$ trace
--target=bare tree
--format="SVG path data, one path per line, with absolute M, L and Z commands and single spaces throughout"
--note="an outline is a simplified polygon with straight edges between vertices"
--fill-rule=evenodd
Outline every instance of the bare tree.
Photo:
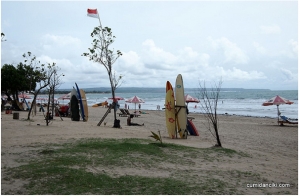
M 117 128 L 121 127 L 119 121 L 115 118 L 117 118 L 116 113 L 117 109 L 116 104 L 117 106 L 117 101 L 115 98 L 115 91 L 118 86 L 119 85 L 122 78 L 122 76 L 116 77 L 114 72 L 112 66 L 116 61 L 122 54 L 118 49 L 115 54 L 114 49 L 111 49 L 111 45 L 116 37 L 112 35 L 112 33 L 111 28 L 106 27 L 102 28 L 101 23 L 102 22 L 100 22 L 100 26 L 94 28 L 93 33 L 92 31 L 91 35 L 94 39 L 93 40 L 93 44 L 92 48 L 88 48 L 90 52 L 86 53 L 83 53 L 83 57 L 84 56 L 88 57 L 90 61 L 96 62 L 99 63 L 104 66 L 107 71 L 108 74 L 111 87 L 113 102 L 114 106 L 114 126 L 112 126 Z M 100 17 L 99 20 L 100 21 Z
M 49 91 L 48 98 L 47 110 L 46 121 L 46 125 L 48 126 L 51 117 L 53 120 L 53 116 L 55 111 L 55 107 L 54 98 L 55 90 L 62 84 L 61 77 L 62 76 L 64 76 L 64 74 L 59 74 L 60 68 L 56 67 L 55 66 L 55 62 L 52 66 L 48 65 L 49 68 L 48 73 L 49 79 L 49 83 L 48 88 L 49 86 L 48 93 Z M 50 103 L 52 108 L 52 112 L 50 117 L 50 115 L 49 110 L 50 112 Z
M 203 84 L 199 81 L 199 86 L 200 86 L 199 90 L 198 97 L 200 100 L 200 104 L 202 108 L 204 111 L 204 115 L 208 123 L 208 129 L 211 133 L 216 139 L 217 143 L 216 146 L 221 147 L 222 147 L 221 141 L 219 135 L 219 121 L 217 112 L 217 108 L 219 99 L 222 82 L 222 80 L 221 79 L 217 85 L 215 82 L 214 87 L 210 88 L 212 89 L 207 89 L 204 81 Z
M 37 60 L 36 56 L 31 53 L 32 52 L 27 52 L 27 55 L 26 53 L 22 54 L 25 59 L 24 61 L 27 67 L 27 73 L 29 89 L 29 93 L 33 94 L 34 96 L 32 103 L 32 106 L 36 103 L 36 99 L 41 90 L 45 88 L 50 84 L 51 78 L 54 73 L 53 70 L 54 65 L 55 67 L 55 63 L 52 64 L 52 65 L 48 63 L 48 66 L 46 66 L 39 61 Z M 31 107 L 29 109 L 27 120 L 30 120 L 30 116 L 33 107 Z

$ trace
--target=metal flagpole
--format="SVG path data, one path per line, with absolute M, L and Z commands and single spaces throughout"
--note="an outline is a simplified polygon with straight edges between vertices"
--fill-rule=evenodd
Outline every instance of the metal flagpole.
M 101 31 L 102 29 L 102 27 L 100 17 L 97 9 L 97 13 L 100 25 Z

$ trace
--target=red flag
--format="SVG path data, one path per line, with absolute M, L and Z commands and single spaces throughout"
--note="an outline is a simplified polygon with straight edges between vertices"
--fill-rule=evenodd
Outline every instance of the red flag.
M 99 18 L 97 9 L 87 9 L 87 16 L 97 18 Z

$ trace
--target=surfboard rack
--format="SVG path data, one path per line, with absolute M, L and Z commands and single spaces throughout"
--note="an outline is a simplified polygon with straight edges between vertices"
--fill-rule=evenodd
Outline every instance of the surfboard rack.
M 63 118 L 62 118 L 60 113 L 59 112 L 58 106 L 55 106 L 55 112 L 58 113 L 58 114 L 60 118 L 62 122 L 63 120 Z
M 106 112 L 102 118 L 97 125 L 97 127 L 98 125 L 99 127 L 107 116 L 109 112 L 110 114 L 112 107 L 113 109 L 113 104 L 111 104 Z
M 181 106 L 175 105 L 176 111 L 176 116 L 177 114 L 178 113 L 179 113 L 179 112 L 181 108 L 187 108 L 187 106 Z M 179 108 L 179 110 L 177 111 L 177 108 Z
M 187 108 L 187 106 L 185 105 L 183 106 L 179 105 L 175 105 L 176 110 L 175 111 L 175 116 L 176 122 L 178 122 L 177 118 L 177 114 L 178 114 L 181 108 Z M 184 139 L 187 139 L 188 132 L 186 128 L 184 131 Z M 184 130 L 181 129 L 177 131 L 176 132 L 176 138 L 178 138 L 177 133 L 179 133 Z M 176 109 L 179 108 L 178 110 Z

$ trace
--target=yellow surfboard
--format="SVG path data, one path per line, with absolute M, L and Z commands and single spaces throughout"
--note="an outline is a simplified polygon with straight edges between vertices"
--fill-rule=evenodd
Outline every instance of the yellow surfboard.
M 174 139 L 175 138 L 176 130 L 175 113 L 175 107 L 174 92 L 171 83 L 168 81 L 167 80 L 166 87 L 166 91 L 165 104 L 165 108 L 166 124 L 167 130 L 170 137 L 170 138 Z
M 83 112 L 84 112 L 85 121 L 88 121 L 88 107 L 87 102 L 86 95 L 84 91 L 85 90 L 80 89 L 80 93 L 83 106 L 84 110 Z

